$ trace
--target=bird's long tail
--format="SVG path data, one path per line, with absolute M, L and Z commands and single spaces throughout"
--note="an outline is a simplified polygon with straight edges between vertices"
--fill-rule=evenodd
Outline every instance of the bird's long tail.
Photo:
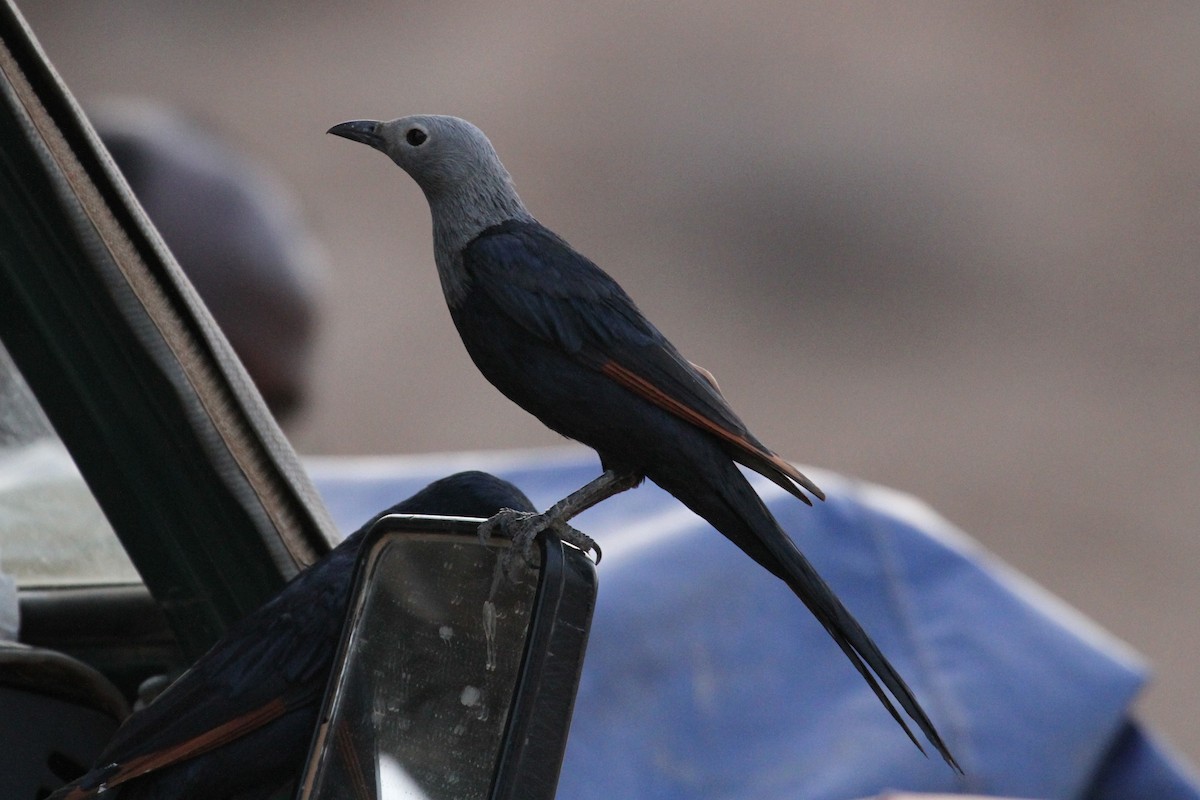
M 911 690 L 868 634 L 782 529 L 745 478 L 727 459 L 710 465 L 721 477 L 712 484 L 697 487 L 694 472 L 688 476 L 653 475 L 649 477 L 706 520 L 760 564 L 786 583 L 824 627 L 896 721 L 920 750 L 926 752 L 897 707 L 898 703 L 950 766 L 961 773 L 961 769 Z

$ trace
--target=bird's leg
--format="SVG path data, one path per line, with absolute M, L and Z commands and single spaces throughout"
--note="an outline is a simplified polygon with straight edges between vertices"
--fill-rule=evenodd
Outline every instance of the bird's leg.
M 551 506 L 543 515 L 557 522 L 564 523 L 581 513 L 606 499 L 624 491 L 634 488 L 642 482 L 643 476 L 634 472 L 620 472 L 609 469 L 592 481 Z
M 485 540 L 497 531 L 508 535 L 518 552 L 526 553 L 537 534 L 543 530 L 550 529 L 563 540 L 585 552 L 595 551 L 597 564 L 603 554 L 594 540 L 567 524 L 570 519 L 611 496 L 635 487 L 642 481 L 643 476 L 633 472 L 620 472 L 609 469 L 595 479 L 556 503 L 541 514 L 533 514 L 504 509 L 479 527 L 479 536 Z

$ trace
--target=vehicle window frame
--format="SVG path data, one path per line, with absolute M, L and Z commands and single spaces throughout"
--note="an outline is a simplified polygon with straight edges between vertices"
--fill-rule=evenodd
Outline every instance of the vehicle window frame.
M 0 239 L 7 243 L 0 251 L 0 335 L 189 656 L 201 654 L 227 626 L 255 608 L 301 568 L 327 551 L 337 535 L 296 457 L 212 319 L 137 204 L 80 109 L 46 59 L 17 10 L 7 1 L 0 6 Z

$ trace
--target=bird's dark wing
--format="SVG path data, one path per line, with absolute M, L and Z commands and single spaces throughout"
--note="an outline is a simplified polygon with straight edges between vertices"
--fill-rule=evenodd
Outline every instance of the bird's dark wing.
M 63 797 L 75 800 L 93 796 L 101 785 L 111 789 L 133 779 L 188 760 L 247 735 L 293 710 L 319 701 L 336 645 L 354 561 L 355 542 L 348 542 L 287 585 L 284 591 L 238 624 L 154 702 L 126 721 L 96 762 L 100 766 Z
M 762 474 L 809 504 L 809 500 L 799 487 L 824 500 L 824 493 L 797 469 L 757 440 L 731 409 L 708 374 L 689 362 L 645 317 L 615 280 L 553 233 L 536 222 L 510 221 L 486 230 L 464 248 L 463 261 L 473 291 L 486 291 L 495 304 L 517 324 L 581 363 L 601 373 L 647 401 L 717 437 L 734 460 Z
M 120 761 L 94 771 L 61 794 L 55 794 L 52 798 L 64 800 L 84 800 L 120 786 L 130 780 L 187 761 L 242 737 L 281 717 L 289 710 L 284 699 L 278 698 L 258 708 L 222 723 L 177 744 Z
M 53 796 L 57 800 L 81 800 L 95 796 L 101 786 L 111 790 L 132 779 L 176 765 L 241 738 L 298 709 L 320 702 L 341 632 L 354 566 L 365 534 L 379 517 L 391 513 L 466 515 L 485 518 L 503 508 L 534 511 L 531 501 L 512 484 L 482 472 L 461 472 L 432 483 L 413 496 L 376 515 L 321 560 L 292 580 L 272 599 L 229 629 L 223 638 L 150 705 L 134 714 L 120 729 L 97 760 L 98 768 Z

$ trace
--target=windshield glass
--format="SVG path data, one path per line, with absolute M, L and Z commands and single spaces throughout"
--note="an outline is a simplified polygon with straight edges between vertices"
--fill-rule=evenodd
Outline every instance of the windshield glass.
M 141 582 L 138 575 L 73 462 L 4 347 L 0 343 L 0 572 L 14 578 L 19 586 L 102 584 Z

